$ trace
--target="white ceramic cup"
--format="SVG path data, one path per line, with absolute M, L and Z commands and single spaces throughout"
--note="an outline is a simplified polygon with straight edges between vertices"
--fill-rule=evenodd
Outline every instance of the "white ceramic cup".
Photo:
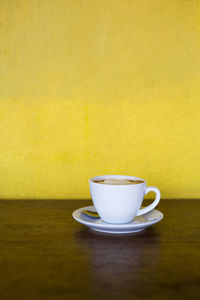
M 150 211 L 156 207 L 160 200 L 161 195 L 159 189 L 152 186 L 146 188 L 146 181 L 143 179 L 137 177 L 121 175 L 104 175 L 102 176 L 97 176 L 89 179 L 89 184 L 91 196 L 95 207 L 99 215 L 104 222 L 115 224 L 119 224 L 128 223 L 132 221 L 136 216 L 142 215 Z M 118 185 L 102 184 L 94 182 L 95 181 L 103 180 L 104 179 L 116 179 L 121 180 L 125 179 L 134 180 L 142 180 L 142 183 L 125 185 Z M 155 200 L 151 204 L 144 208 L 140 209 L 142 203 L 145 195 L 151 191 L 155 192 L 156 196 Z

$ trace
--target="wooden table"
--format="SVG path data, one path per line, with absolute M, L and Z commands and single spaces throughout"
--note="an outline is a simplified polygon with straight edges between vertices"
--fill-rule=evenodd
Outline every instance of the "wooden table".
M 91 201 L 81 200 L 37 200 L 33 201 L 27 200 L 0 200 L 0 300 L 15 299 L 39 299 L 57 300 L 64 299 L 158 299 L 197 299 L 200 294 L 200 200 L 162 200 L 158 207 L 165 215 L 164 219 L 159 223 L 136 235 L 122 236 L 112 236 L 91 231 L 82 225 L 73 220 L 71 216 L 74 210 L 85 205 L 90 205 Z

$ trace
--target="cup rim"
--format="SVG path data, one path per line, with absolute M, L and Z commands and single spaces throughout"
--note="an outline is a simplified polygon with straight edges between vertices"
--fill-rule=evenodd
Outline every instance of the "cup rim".
M 138 185 L 133 185 L 134 187 L 137 186 L 147 183 L 145 179 L 135 176 L 123 175 L 98 175 L 100 176 L 95 176 L 89 179 L 89 183 L 90 182 L 94 184 L 100 184 L 93 181 L 94 180 L 98 180 L 111 178 L 114 179 L 112 178 L 119 179 L 127 179 L 138 180 L 142 180 L 143 182 L 136 184 Z M 130 185 L 122 184 L 119 185 L 109 184 L 109 186 L 113 186 L 117 187 L 122 186 L 127 186 L 125 187 L 129 186 L 130 188 Z

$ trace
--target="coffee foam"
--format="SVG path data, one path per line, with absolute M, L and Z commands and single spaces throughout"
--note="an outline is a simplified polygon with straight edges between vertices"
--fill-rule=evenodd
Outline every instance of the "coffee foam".
M 139 180 L 123 179 L 103 179 L 101 180 L 93 180 L 93 182 L 101 184 L 114 185 L 132 185 L 141 183 L 145 182 L 143 180 Z

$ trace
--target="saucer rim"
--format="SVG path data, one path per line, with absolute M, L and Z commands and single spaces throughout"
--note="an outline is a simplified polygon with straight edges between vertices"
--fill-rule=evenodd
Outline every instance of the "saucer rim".
M 134 228 L 136 229 L 125 230 L 127 229 L 122 229 L 121 231 L 117 231 L 113 229 L 107 230 L 103 229 L 99 229 L 90 227 L 90 229 L 95 231 L 98 232 L 107 234 L 122 235 L 127 235 L 135 233 L 139 233 L 145 230 L 145 228 L 140 229 Z
M 162 220 L 164 216 L 164 214 L 160 211 L 156 209 L 152 209 L 151 211 L 145 214 L 144 215 L 148 214 L 153 211 L 155 211 L 159 212 L 160 216 L 153 220 L 152 221 L 142 222 L 138 224 L 134 224 L 133 222 L 120 224 L 102 223 L 96 223 L 83 220 L 82 219 L 77 217 L 77 213 L 79 213 L 80 214 L 82 210 L 88 209 L 95 208 L 93 204 L 92 206 L 90 206 L 82 207 L 76 210 L 72 213 L 72 217 L 78 222 L 89 227 L 93 227 L 95 226 L 97 228 L 118 229 L 125 229 L 129 228 L 129 229 L 133 228 L 137 229 L 135 228 L 147 227 L 155 224 Z M 94 222 L 94 219 L 93 220 Z

